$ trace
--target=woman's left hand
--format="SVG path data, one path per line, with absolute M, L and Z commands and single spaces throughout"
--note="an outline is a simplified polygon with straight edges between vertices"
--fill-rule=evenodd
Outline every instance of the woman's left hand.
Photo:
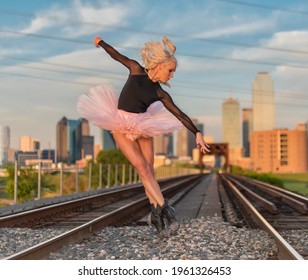
M 201 152 L 205 154 L 206 152 L 210 152 L 210 146 L 204 141 L 203 136 L 201 132 L 198 132 L 196 135 L 196 142 L 197 146 L 200 150 Z

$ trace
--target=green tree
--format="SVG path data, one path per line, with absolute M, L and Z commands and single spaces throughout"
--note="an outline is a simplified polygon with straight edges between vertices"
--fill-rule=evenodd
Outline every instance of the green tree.
M 108 164 L 129 164 L 129 162 L 127 159 L 120 150 L 114 149 L 109 149 L 111 150 L 102 151 L 98 154 L 96 159 L 97 161 L 97 163 Z
M 85 174 L 89 174 L 89 164 L 93 165 L 92 166 L 91 174 L 92 180 L 92 188 L 97 188 L 99 185 L 99 169 L 102 164 L 102 185 L 106 187 L 108 180 L 108 165 L 111 164 L 110 175 L 111 180 L 110 184 L 113 185 L 115 184 L 115 165 L 118 165 L 118 174 L 117 179 L 119 184 L 122 179 L 122 168 L 125 164 L 125 181 L 128 182 L 129 172 L 129 167 L 130 163 L 120 150 L 114 149 L 109 149 L 111 150 L 102 151 L 98 154 L 96 159 L 96 163 L 92 160 L 88 162 L 87 168 L 85 170 Z
M 35 169 L 31 166 L 29 166 L 22 168 L 18 169 L 17 198 L 19 202 L 23 202 L 28 200 L 32 197 L 33 197 L 37 188 L 37 173 Z M 14 167 L 10 165 L 7 165 L 6 167 L 8 174 L 8 176 L 6 186 L 6 190 L 10 197 L 11 198 L 15 197 L 14 196 Z

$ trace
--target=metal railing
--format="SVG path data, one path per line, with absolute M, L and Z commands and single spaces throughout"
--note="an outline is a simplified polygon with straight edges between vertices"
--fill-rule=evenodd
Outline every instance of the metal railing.
M 42 198 L 58 196 L 105 188 L 109 188 L 115 186 L 130 184 L 140 182 L 140 177 L 132 165 L 120 164 L 95 164 L 89 163 L 87 167 L 82 169 L 76 165 L 65 169 L 63 164 L 58 164 L 59 168 L 48 169 L 43 167 L 39 164 L 34 170 L 37 174 L 37 183 L 36 190 L 33 191 L 33 197 L 27 200 L 38 200 Z M 155 169 L 155 175 L 157 179 L 198 173 L 201 171 L 197 169 L 175 167 L 171 166 L 160 166 Z M 18 167 L 17 160 L 14 164 L 14 193 L 13 204 L 18 204 L 18 181 L 21 179 L 18 171 L 24 167 Z M 42 182 L 46 177 L 53 178 L 53 182 L 52 191 L 48 192 L 48 187 Z

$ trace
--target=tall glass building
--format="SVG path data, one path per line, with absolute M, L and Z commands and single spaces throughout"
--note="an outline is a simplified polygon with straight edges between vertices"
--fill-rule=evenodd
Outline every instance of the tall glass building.
M 101 129 L 101 136 L 102 150 L 118 149 L 117 148 L 117 147 L 114 139 L 111 133 L 107 130 Z
M 259 72 L 253 82 L 252 87 L 252 95 L 253 117 L 253 131 L 260 131 L 273 130 L 274 128 L 275 116 L 274 89 L 274 84 L 272 78 L 268 72 Z
M 56 150 L 57 158 L 57 162 L 62 162 L 70 164 L 74 163 L 82 158 L 82 152 L 90 153 L 93 157 L 93 137 L 88 135 L 89 133 L 89 125 L 88 121 L 84 119 L 72 120 L 63 117 L 57 124 L 57 131 L 56 133 L 57 137 L 56 142 L 57 152 Z M 92 146 L 92 153 L 90 151 Z
M 8 126 L 0 125 L 0 166 L 1 166 L 5 165 L 8 161 L 8 153 L 10 145 L 10 129 Z
M 243 156 L 246 157 L 250 157 L 250 138 L 252 131 L 252 108 L 243 108 L 242 111 L 242 134 L 243 152 Z

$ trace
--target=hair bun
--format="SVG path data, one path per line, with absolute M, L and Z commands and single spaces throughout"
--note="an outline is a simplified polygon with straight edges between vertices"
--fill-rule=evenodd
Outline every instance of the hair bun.
M 176 47 L 167 36 L 164 36 L 162 39 L 162 41 L 165 47 L 170 51 L 172 55 L 175 53 L 176 49 Z

